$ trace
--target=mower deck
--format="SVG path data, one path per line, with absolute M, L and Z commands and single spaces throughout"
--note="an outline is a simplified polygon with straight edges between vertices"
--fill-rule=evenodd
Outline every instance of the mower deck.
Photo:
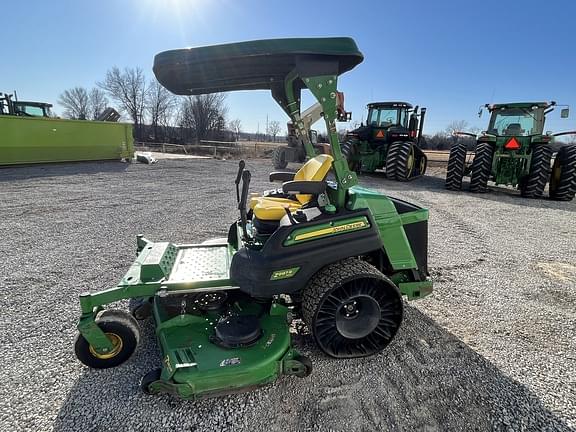
M 154 315 L 157 325 L 156 330 L 163 357 L 164 367 L 159 379 L 149 384 L 148 392 L 152 393 L 167 392 L 185 399 L 196 399 L 232 393 L 273 382 L 280 373 L 289 373 L 290 361 L 299 355 L 290 348 L 290 337 L 286 319 L 287 308 L 274 303 L 269 311 L 257 304 L 252 304 L 239 300 L 234 307 L 234 313 L 245 316 L 260 316 L 259 321 L 261 334 L 255 342 L 241 347 L 224 347 L 214 342 L 215 327 L 222 316 L 215 312 L 204 317 L 192 313 L 180 314 L 179 309 L 185 310 L 190 307 L 186 302 L 194 303 L 192 299 L 179 298 L 175 304 L 164 304 L 163 299 L 157 297 L 154 302 Z

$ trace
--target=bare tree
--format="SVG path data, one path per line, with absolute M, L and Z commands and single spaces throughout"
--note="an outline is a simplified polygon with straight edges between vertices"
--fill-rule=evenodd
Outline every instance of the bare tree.
M 89 98 L 89 118 L 92 120 L 96 120 L 101 113 L 105 110 L 109 103 L 106 97 L 105 92 L 95 87 L 90 91 Z
M 240 137 L 241 129 L 242 128 L 241 121 L 240 119 L 235 119 L 229 122 L 229 127 L 236 135 L 236 141 L 239 141 Z
M 164 127 L 168 126 L 171 117 L 176 103 L 176 101 L 172 93 L 171 93 L 157 81 L 153 80 L 149 84 L 146 102 L 146 110 L 149 116 L 151 125 L 153 130 L 154 140 L 158 141 L 158 133 L 159 127 Z
M 279 121 L 274 120 L 269 122 L 267 129 L 267 134 L 272 136 L 273 138 L 274 143 L 276 139 L 276 136 L 280 133 L 281 129 L 281 125 Z
M 450 136 L 451 136 L 453 131 L 466 131 L 467 127 L 469 126 L 467 121 L 465 120 L 455 120 L 448 124 L 445 130 L 446 134 Z
M 136 134 L 138 137 L 140 130 L 140 125 L 143 124 L 143 120 L 147 90 L 146 82 L 144 74 L 141 68 L 125 68 L 122 72 L 118 67 L 114 67 L 107 71 L 105 79 L 101 82 L 97 83 L 98 87 L 106 91 L 112 99 L 119 103 L 123 110 L 127 113 L 134 123 Z
M 58 103 L 64 107 L 64 116 L 73 119 L 87 119 L 89 112 L 89 98 L 87 90 L 82 87 L 74 87 L 63 92 L 59 98 Z
M 227 110 L 225 103 L 226 95 L 216 93 L 187 97 L 182 104 L 180 111 L 180 126 L 193 131 L 197 141 L 208 138 L 211 132 L 216 131 L 221 131 L 225 125 L 225 117 Z

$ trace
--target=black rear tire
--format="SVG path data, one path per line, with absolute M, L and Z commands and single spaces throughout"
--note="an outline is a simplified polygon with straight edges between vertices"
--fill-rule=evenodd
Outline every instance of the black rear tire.
M 371 265 L 357 258 L 349 258 L 324 268 L 315 275 L 303 292 L 302 312 L 304 320 L 321 350 L 330 356 L 337 358 L 348 358 L 368 356 L 380 352 L 392 341 L 402 322 L 403 306 L 401 294 L 393 282 Z
M 350 170 L 359 173 L 360 171 L 360 163 L 356 159 L 358 151 L 358 141 L 356 138 L 348 137 L 344 142 L 341 147 L 342 154 L 347 161 Z
M 549 187 L 550 189 L 550 198 L 559 201 L 571 201 L 576 194 L 576 146 L 572 145 L 566 145 L 568 146 L 561 147 L 556 156 L 552 170 Z
M 284 148 L 282 147 L 277 147 L 273 150 L 272 155 L 272 159 L 273 165 L 275 169 L 284 169 L 287 167 L 288 163 L 286 159 L 286 153 Z
M 462 180 L 465 172 L 465 168 L 467 152 L 466 144 L 462 143 L 457 143 L 451 147 L 447 169 L 445 184 L 445 189 L 456 191 L 461 190 L 462 186 Z
M 395 142 L 390 145 L 386 158 L 386 174 L 389 179 L 400 181 L 408 181 L 412 179 L 415 171 L 416 163 L 415 144 L 411 142 Z
M 471 192 L 479 193 L 483 193 L 487 192 L 487 185 L 491 174 L 494 151 L 493 145 L 489 143 L 484 142 L 476 144 L 475 156 L 473 161 L 471 170 L 470 189 Z
M 109 353 L 104 354 L 96 352 L 82 335 L 78 334 L 75 341 L 75 354 L 80 361 L 87 366 L 98 369 L 104 369 L 117 366 L 128 360 L 135 350 L 139 341 L 139 331 L 137 323 L 132 316 L 122 311 L 114 310 L 105 310 L 95 320 L 96 323 L 114 344 L 113 350 Z
M 428 162 L 427 157 L 424 153 L 420 148 L 416 147 L 415 150 L 416 150 L 417 160 L 417 165 L 416 167 L 417 171 L 417 175 L 418 177 L 423 176 L 425 175 L 427 168 L 427 164 Z
M 538 198 L 542 196 L 549 177 L 551 157 L 552 151 L 550 146 L 546 144 L 541 145 L 534 145 L 531 150 L 532 154 L 529 171 L 529 174 L 523 179 L 520 185 L 521 196 L 528 198 Z

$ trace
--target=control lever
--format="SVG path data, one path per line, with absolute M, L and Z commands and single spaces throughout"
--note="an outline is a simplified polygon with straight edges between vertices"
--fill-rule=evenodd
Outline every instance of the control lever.
M 240 214 L 243 233 L 244 239 L 247 240 L 248 236 L 246 225 L 247 225 L 247 216 L 246 207 L 250 182 L 251 178 L 251 172 L 246 170 L 241 173 L 242 183 L 242 189 L 238 205 L 238 209 L 240 210 Z M 243 170 L 243 164 L 239 164 L 241 165 Z
M 235 180 L 237 203 L 241 202 L 240 201 L 240 194 L 239 185 L 245 166 L 245 162 L 244 160 L 240 160 L 236 179 Z
M 290 221 L 292 225 L 294 225 L 298 224 L 298 223 L 292 214 L 290 210 L 289 206 L 285 206 L 284 209 L 286 213 L 286 214 Z

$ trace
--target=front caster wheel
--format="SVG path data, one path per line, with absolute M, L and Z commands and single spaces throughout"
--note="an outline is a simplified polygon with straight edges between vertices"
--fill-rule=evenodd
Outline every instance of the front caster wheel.
M 100 352 L 90 345 L 86 339 L 80 334 L 77 335 L 75 342 L 75 353 L 78 359 L 84 364 L 92 368 L 102 369 L 114 367 L 119 365 L 126 361 L 132 355 L 136 348 L 139 340 L 139 329 L 134 319 L 127 312 L 108 310 L 103 312 L 96 318 L 95 322 L 105 334 L 112 343 L 113 348 L 107 352 Z
M 390 343 L 401 325 L 403 310 L 401 294 L 393 282 L 371 265 L 357 258 L 350 258 L 326 267 L 317 273 L 303 292 L 303 317 L 318 345 L 326 354 L 336 358 L 347 358 L 368 356 L 378 353 Z
M 146 374 L 142 379 L 140 383 L 141 390 L 146 394 L 151 395 L 157 393 L 150 388 L 151 384 L 159 380 L 160 380 L 162 369 L 154 369 Z

